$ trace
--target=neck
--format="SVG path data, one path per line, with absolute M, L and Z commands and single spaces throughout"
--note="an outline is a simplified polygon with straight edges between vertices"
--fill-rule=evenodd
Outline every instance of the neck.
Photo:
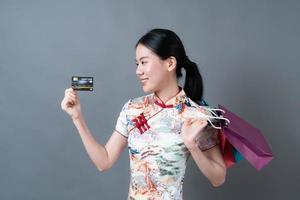
M 170 99 L 176 96 L 180 91 L 180 90 L 177 84 L 171 84 L 167 87 L 165 87 L 157 91 L 155 91 L 155 95 L 162 101 L 165 103 Z

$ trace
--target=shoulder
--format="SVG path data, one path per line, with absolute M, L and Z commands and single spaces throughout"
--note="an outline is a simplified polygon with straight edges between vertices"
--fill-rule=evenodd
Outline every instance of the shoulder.
M 144 104 L 151 100 L 153 96 L 153 94 L 149 94 L 145 95 L 133 98 L 130 99 L 130 103 L 133 104 Z
M 207 115 L 208 116 L 212 116 L 211 109 L 214 108 L 210 106 L 203 100 L 200 102 L 199 103 L 194 101 L 190 98 L 186 96 L 185 103 L 186 104 L 188 108 L 184 110 L 188 113 L 189 111 L 192 112 L 200 112 Z
M 123 107 L 123 110 L 138 110 L 144 108 L 149 104 L 154 103 L 152 102 L 153 100 L 153 94 L 148 94 L 146 95 L 145 95 L 137 97 L 131 98 L 128 100 L 126 102 Z
M 191 107 L 200 108 L 200 110 L 210 110 L 212 107 L 213 109 L 213 107 L 207 104 L 207 102 L 202 99 L 200 102 L 196 102 L 194 101 L 190 98 L 186 96 L 186 103 L 187 101 L 190 106 Z
M 194 107 L 197 108 L 201 107 L 201 105 L 197 103 L 187 96 L 185 96 L 185 104 L 190 107 Z

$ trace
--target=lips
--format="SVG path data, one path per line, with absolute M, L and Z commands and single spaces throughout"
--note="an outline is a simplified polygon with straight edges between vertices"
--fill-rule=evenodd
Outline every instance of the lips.
M 143 82 L 147 81 L 149 79 L 147 78 L 140 78 L 140 81 Z
M 140 79 L 141 83 L 144 83 L 142 84 L 147 83 L 145 82 L 149 79 L 147 78 L 142 78 L 144 79 Z

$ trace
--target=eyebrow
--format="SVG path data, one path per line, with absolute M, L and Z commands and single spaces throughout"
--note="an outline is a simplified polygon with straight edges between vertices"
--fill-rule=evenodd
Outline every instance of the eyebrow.
M 146 56 L 142 57 L 138 60 L 141 60 L 145 58 L 150 58 Z M 136 58 L 135 61 L 136 62 L 137 62 Z

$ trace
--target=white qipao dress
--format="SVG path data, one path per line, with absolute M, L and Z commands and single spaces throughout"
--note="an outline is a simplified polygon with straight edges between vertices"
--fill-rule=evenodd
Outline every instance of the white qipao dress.
M 132 99 L 126 102 L 121 111 L 116 124 L 116 131 L 128 139 L 128 146 L 130 162 L 130 182 L 128 199 L 133 200 L 182 200 L 182 190 L 185 171 L 186 167 L 186 163 L 190 155 L 190 153 L 185 145 L 181 136 L 181 128 L 186 118 L 184 112 L 191 109 L 195 112 L 205 112 L 205 109 L 191 100 L 186 94 L 182 88 L 179 93 L 165 103 L 158 98 L 155 93 Z M 199 140 L 199 148 L 204 151 L 218 144 L 217 131 L 204 131 Z

